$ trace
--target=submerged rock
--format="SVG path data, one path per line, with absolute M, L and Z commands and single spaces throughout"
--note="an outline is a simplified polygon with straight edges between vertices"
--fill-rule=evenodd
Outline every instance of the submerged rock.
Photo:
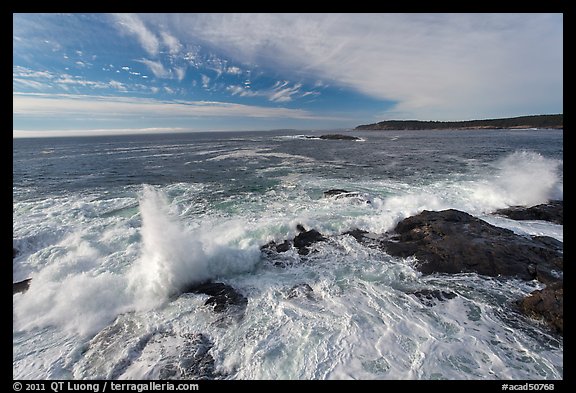
M 19 254 L 19 250 L 13 247 L 13 259 Z
M 371 200 L 364 194 L 364 195 L 358 192 L 343 190 L 345 189 L 331 189 L 323 193 L 324 198 L 330 198 L 337 199 L 348 198 L 354 201 L 361 203 L 372 204 Z
M 563 200 L 554 200 L 547 203 L 529 207 L 519 206 L 515 206 L 508 208 L 498 210 L 493 213 L 503 215 L 515 220 L 538 220 L 549 221 L 563 226 Z
M 215 369 L 214 359 L 209 352 L 214 345 L 207 336 L 201 333 L 189 335 L 187 344 L 180 353 L 176 368 L 177 374 L 174 376 L 178 379 L 215 379 L 217 376 Z M 161 374 L 161 379 L 164 379 Z
M 356 228 L 349 231 L 344 232 L 343 235 L 349 235 L 355 238 L 358 242 L 362 244 L 366 243 L 367 240 L 373 240 L 373 238 L 367 235 L 371 234 L 367 231 Z
M 298 284 L 292 287 L 289 291 L 287 296 L 289 299 L 296 298 L 305 297 L 311 299 L 313 290 L 311 286 L 305 283 L 301 283 L 303 284 Z
M 31 278 L 29 278 L 19 282 L 13 283 L 13 295 L 17 293 L 23 293 L 27 291 L 29 289 Z
M 553 279 L 554 271 L 562 270 L 562 253 L 540 241 L 518 235 L 509 230 L 497 227 L 461 211 L 451 209 L 442 211 L 424 211 L 417 215 L 405 219 L 398 223 L 394 230 L 395 236 L 389 240 L 382 240 L 380 246 L 390 255 L 402 257 L 414 256 L 418 259 L 416 268 L 424 274 L 473 272 L 489 276 L 500 276 L 517 277 L 525 280 L 540 279 L 544 281 Z
M 207 282 L 205 283 L 199 284 L 188 287 L 182 292 L 188 292 L 200 294 L 205 294 L 211 296 L 205 301 L 204 305 L 213 307 L 213 310 L 218 313 L 224 312 L 233 307 L 243 312 L 249 300 L 229 285 L 217 282 Z
M 519 302 L 520 309 L 527 315 L 533 318 L 544 320 L 552 328 L 558 333 L 563 334 L 563 281 L 558 281 L 547 286 L 543 289 L 534 291 Z
M 458 295 L 452 292 L 434 289 L 435 290 L 424 289 L 413 292 L 409 293 L 417 297 L 421 302 L 427 306 L 434 306 L 438 300 L 442 302 L 454 298 Z
M 327 191 L 326 191 L 323 193 L 324 197 L 328 198 L 329 197 L 333 197 L 338 195 L 347 194 L 351 192 L 343 189 L 331 189 Z

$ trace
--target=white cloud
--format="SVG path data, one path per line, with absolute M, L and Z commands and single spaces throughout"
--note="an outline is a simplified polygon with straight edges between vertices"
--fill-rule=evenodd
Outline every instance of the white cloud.
M 202 86 L 204 88 L 208 88 L 210 81 L 210 77 L 206 76 L 208 75 L 201 74 Z
M 240 75 L 242 72 L 242 71 L 239 67 L 233 66 L 231 66 L 227 68 L 226 71 L 228 74 L 236 75 Z
M 298 84 L 292 87 L 286 87 L 289 83 L 285 81 L 281 83 L 279 81 L 274 85 L 272 94 L 269 96 L 269 100 L 275 102 L 287 102 L 292 101 L 292 96 L 299 92 L 302 85 Z
M 110 80 L 112 81 L 108 82 L 108 86 L 119 91 L 126 92 L 127 90 L 126 85 L 120 82 L 114 80 Z
M 168 49 L 170 54 L 175 54 L 179 53 L 182 47 L 182 46 L 178 40 L 178 39 L 168 33 L 164 31 L 163 30 L 160 34 L 164 43 Z
M 226 89 L 230 94 L 234 96 L 237 95 L 243 97 L 247 97 L 262 96 L 266 95 L 264 93 L 251 90 L 239 85 L 231 85 L 226 87 Z
M 20 78 L 13 78 L 13 86 L 18 87 L 22 87 L 35 89 L 41 91 L 43 91 L 50 88 L 48 84 L 32 80 Z
M 62 137 L 79 135 L 86 136 L 124 135 L 141 134 L 169 133 L 180 132 L 184 132 L 197 131 L 193 128 L 171 127 L 149 127 L 147 128 L 117 128 L 85 129 L 80 132 L 76 132 L 69 130 L 33 130 L 13 130 L 13 138 L 58 137 Z
M 243 97 L 252 97 L 259 96 L 264 97 L 273 102 L 289 102 L 293 100 L 292 96 L 298 95 L 296 96 L 303 97 L 312 94 L 319 94 L 316 92 L 301 92 L 302 84 L 300 83 L 290 87 L 288 81 L 278 81 L 269 89 L 254 90 L 249 88 L 247 83 L 244 87 L 237 85 L 231 85 L 226 87 L 226 90 L 233 96 L 237 95 Z
M 47 71 L 37 71 L 21 66 L 13 66 L 13 77 L 20 77 L 38 79 L 52 79 L 56 77 L 54 73 Z
M 152 90 L 146 86 L 141 84 L 127 84 L 114 80 L 102 81 L 86 80 L 83 76 L 67 74 L 59 74 L 47 71 L 35 71 L 25 67 L 15 66 L 13 69 L 13 83 L 16 92 L 18 87 L 32 88 L 44 92 L 56 89 L 62 89 L 68 91 L 75 88 L 106 89 L 111 89 L 123 92 L 139 90 L 140 91 Z
M 324 84 L 349 88 L 378 99 L 397 101 L 396 112 L 399 116 L 443 120 L 480 117 L 496 113 L 511 114 L 520 108 L 537 107 L 562 108 L 563 84 L 563 21 L 560 14 L 290 14 L 223 14 L 149 15 L 140 16 L 152 26 L 170 26 L 170 32 L 181 42 L 198 42 L 225 55 L 235 62 L 259 65 L 292 77 L 322 80 Z M 289 99 L 291 92 L 287 91 L 277 95 L 280 100 Z
M 219 117 L 226 116 L 256 118 L 276 118 L 318 120 L 323 120 L 322 116 L 316 116 L 307 111 L 298 109 L 262 107 L 223 102 L 201 101 L 164 101 L 152 99 L 125 97 L 93 96 L 69 94 L 49 94 L 13 93 L 13 118 L 46 118 L 51 117 L 62 119 L 72 116 L 84 116 L 88 118 L 97 118 L 101 117 L 125 119 L 134 116 L 140 118 L 170 118 Z
M 147 53 L 153 56 L 157 55 L 159 51 L 159 41 L 155 34 L 149 30 L 138 16 L 133 14 L 112 14 L 113 17 L 122 31 L 128 34 L 135 36 Z
M 179 80 L 177 81 L 181 81 L 184 79 L 186 72 L 186 68 L 184 67 L 174 67 L 173 70 L 176 75 L 176 78 Z
M 160 61 L 155 61 L 147 59 L 141 59 L 137 60 L 134 60 L 141 63 L 147 66 L 154 75 L 158 78 L 166 79 L 171 77 L 171 75 L 170 70 L 167 70 Z

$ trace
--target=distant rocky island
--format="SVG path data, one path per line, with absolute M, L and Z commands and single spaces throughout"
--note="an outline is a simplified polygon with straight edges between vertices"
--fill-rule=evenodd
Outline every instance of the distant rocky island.
M 531 128 L 542 129 L 563 129 L 563 114 L 556 114 L 552 115 L 538 115 L 507 118 L 478 120 L 458 121 L 430 121 L 408 120 L 388 120 L 377 123 L 357 126 L 354 130 L 427 130 L 450 129 L 466 130 L 475 129 L 527 129 Z

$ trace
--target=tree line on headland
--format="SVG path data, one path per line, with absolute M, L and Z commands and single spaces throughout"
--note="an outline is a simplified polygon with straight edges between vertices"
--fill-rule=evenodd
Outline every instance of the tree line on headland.
M 357 126 L 354 130 L 422 130 L 455 129 L 463 130 L 474 129 L 524 129 L 528 128 L 547 129 L 563 129 L 563 114 L 555 114 L 551 115 L 537 115 L 508 118 L 478 120 L 458 121 L 430 121 L 408 120 L 389 120 L 371 124 Z

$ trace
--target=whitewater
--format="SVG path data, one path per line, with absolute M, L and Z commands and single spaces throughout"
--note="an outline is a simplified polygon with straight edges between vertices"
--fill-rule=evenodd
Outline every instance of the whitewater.
M 493 213 L 497 209 L 519 205 L 530 206 L 563 198 L 563 130 L 356 131 L 359 141 L 309 139 L 321 133 L 284 131 L 61 138 L 13 139 L 13 247 L 18 251 L 13 260 L 13 283 L 32 277 L 28 292 L 13 295 L 13 379 L 148 379 L 181 378 L 255 379 L 563 379 L 563 339 L 540 322 L 510 311 L 509 305 L 543 286 L 540 282 L 477 275 L 473 273 L 421 275 L 414 267 L 414 258 L 395 258 L 378 249 L 366 247 L 344 232 L 357 228 L 379 234 L 393 229 L 400 220 L 425 210 L 458 209 L 521 235 L 544 235 L 563 241 L 563 226 L 544 221 L 516 221 Z M 242 317 L 217 312 L 204 305 L 207 295 L 180 292 L 189 285 L 209 281 L 225 283 L 249 299 Z M 260 249 L 262 245 L 295 237 L 298 224 L 330 237 L 317 245 L 317 251 L 303 258 L 293 249 L 272 258 Z M 189 374 L 190 359 L 203 348 L 211 356 L 214 372 L 209 375 Z M 458 297 L 428 305 L 410 293 L 424 289 L 450 290 Z M 324 191 L 341 188 L 357 193 L 355 198 L 325 198 Z M 307 284 L 311 290 L 304 296 L 290 296 L 291 289 Z

